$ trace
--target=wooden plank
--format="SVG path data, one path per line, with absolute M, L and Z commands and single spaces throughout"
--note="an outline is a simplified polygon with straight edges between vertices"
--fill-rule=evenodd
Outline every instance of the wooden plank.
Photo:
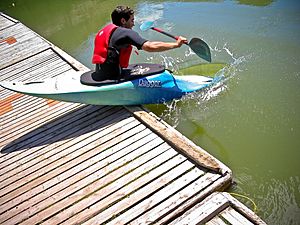
M 47 99 L 37 98 L 33 98 L 27 99 L 29 98 L 24 98 L 24 95 L 21 95 L 16 104 L 13 105 L 13 109 L 9 112 L 5 113 L 2 118 L 5 123 L 1 124 L 3 130 L 5 125 L 6 127 L 8 122 L 12 124 L 12 126 L 16 123 L 12 123 L 20 116 L 20 117 L 25 116 L 27 112 L 35 111 L 37 113 L 33 115 L 36 117 L 37 114 L 46 113 L 48 112 L 50 108 Z M 53 106 L 50 110 L 54 109 L 60 105 L 64 104 L 66 106 L 67 104 L 60 102 L 57 101 L 57 103 L 54 108 Z
M 4 182 L 0 186 L 0 187 L 5 186 L 12 180 L 18 180 L 18 177 L 24 177 L 24 173 L 28 170 L 33 171 L 38 166 L 40 162 L 46 159 L 49 164 L 49 157 L 55 155 L 55 158 L 59 157 L 63 152 L 56 153 L 52 151 L 47 152 L 46 149 L 48 148 L 42 148 L 42 152 L 37 150 L 37 154 L 32 153 L 27 157 L 18 155 L 18 162 L 20 165 L 16 167 L 13 163 L 9 163 L 4 169 L 0 176 L 0 181 Z M 67 129 L 68 133 L 63 131 L 63 135 L 67 135 L 74 131 L 78 133 L 72 133 L 72 135 L 67 138 L 69 136 L 64 136 L 56 137 L 57 141 L 61 144 L 54 147 L 62 146 L 67 147 L 62 143 L 67 143 L 69 145 L 74 143 L 70 140 L 78 135 L 76 134 L 83 131 L 77 131 L 76 127 L 72 129 Z M 96 117 L 96 119 L 102 118 L 107 115 L 109 119 L 109 114 L 114 113 L 114 111 L 101 111 L 103 117 L 96 116 L 99 111 L 95 111 L 95 113 L 89 115 L 91 118 Z M 104 124 L 104 121 L 99 122 L 91 119 L 91 121 L 87 121 L 86 124 L 89 124 L 94 122 Z M 86 136 L 90 133 L 81 133 Z M 50 142 L 49 147 L 53 147 Z M 74 140 L 78 140 L 75 137 Z M 40 144 L 43 146 L 46 144 Z M 39 148 L 39 145 L 36 147 Z M 89 118 L 87 115 L 87 119 Z
M 1 110 L 4 110 L 4 108 L 11 108 L 10 112 L 7 109 L 6 113 L 1 114 L 1 118 L 5 121 L 9 122 L 17 118 L 18 114 L 24 112 L 29 109 L 31 104 L 35 106 L 44 101 L 44 99 L 36 98 L 35 97 L 28 99 L 25 95 L 21 94 L 14 93 L 6 98 L 2 99 L 0 103 Z M 5 125 L 5 123 L 1 123 L 1 127 Z
M 18 215 L 18 218 L 23 218 L 23 216 L 28 216 L 27 210 L 33 206 L 39 208 L 47 207 L 53 200 L 57 201 L 64 198 L 66 193 L 71 193 L 84 188 L 87 184 L 100 178 L 100 170 L 105 169 L 105 173 L 116 170 L 120 165 L 124 164 L 124 157 L 126 156 L 129 161 L 131 157 L 137 157 L 132 154 L 140 155 L 141 151 L 138 150 L 142 147 L 144 152 L 146 148 L 151 147 L 151 143 L 160 143 L 157 139 L 158 137 L 148 132 L 150 131 L 146 129 L 134 134 L 133 138 L 127 138 L 131 136 L 130 132 L 126 132 L 119 144 L 111 146 L 113 143 L 106 143 L 100 146 L 102 151 L 99 152 L 99 147 L 92 149 L 85 154 L 85 158 L 81 157 L 79 162 L 76 166 L 69 169 L 57 176 L 37 187 L 12 200 L 6 204 L 1 206 L 0 210 L 4 212 L 9 209 L 6 213 L 1 215 L 1 222 Z M 114 162 L 114 167 L 107 168 L 106 165 L 111 162 Z M 119 160 L 119 164 L 115 163 Z
M 144 213 L 130 222 L 130 224 L 137 224 L 146 223 L 144 224 L 160 223 L 158 224 L 164 223 L 170 218 L 178 215 L 181 211 L 179 206 L 184 207 L 189 204 L 190 199 L 193 199 L 195 195 L 199 198 L 202 196 L 203 190 L 213 182 L 217 180 L 221 176 L 217 174 L 206 173 L 206 174 L 202 176 L 198 179 L 191 185 L 185 188 L 162 202 L 154 208 Z M 139 213 L 141 214 L 141 210 Z
M 215 217 L 211 219 L 211 220 L 204 224 L 207 225 L 226 225 L 228 224 L 224 222 L 219 216 L 215 216 Z
M 53 163 L 49 162 L 41 167 L 44 169 L 40 170 L 36 169 L 30 167 L 30 169 L 28 173 L 25 171 L 20 172 L 14 176 L 10 179 L 6 179 L 0 183 L 2 188 L 1 191 L 2 196 L 0 199 L 3 202 L 8 200 L 11 195 L 12 191 L 15 191 L 19 193 L 25 188 L 24 184 L 26 184 L 32 181 L 36 181 L 37 178 L 47 173 L 48 167 L 50 172 L 54 168 L 63 165 L 66 159 L 74 157 L 79 154 L 83 152 L 75 151 L 87 143 L 79 141 L 86 138 L 93 133 L 94 133 L 100 130 L 94 130 L 94 127 L 100 127 L 103 131 L 103 135 L 115 129 L 115 126 L 112 126 L 103 130 L 102 126 L 104 122 L 100 121 L 100 122 L 94 124 L 86 127 L 90 132 L 84 133 L 80 137 L 81 139 L 68 139 L 65 140 L 61 143 L 56 142 L 46 147 L 49 148 L 51 156 L 43 155 L 42 159 L 44 158 L 48 161 L 50 160 L 46 157 L 53 157 Z M 122 120 L 122 121 L 115 125 L 120 126 L 121 124 L 125 125 L 127 122 L 126 120 Z M 125 127 L 119 128 L 117 127 L 118 131 L 122 131 L 122 129 L 128 129 Z M 119 119 L 124 119 L 125 116 L 118 118 Z M 55 154 L 55 150 L 59 150 L 59 152 Z M 137 125 L 133 123 L 132 126 Z M 129 121 L 132 118 L 128 118 Z M 91 121 L 92 124 L 95 121 Z M 112 137 L 108 137 L 109 140 Z
M 168 183 L 164 185 L 162 189 L 160 189 L 161 185 L 160 183 L 155 181 L 152 188 L 150 184 L 145 187 L 138 190 L 126 198 L 123 199 L 104 211 L 90 219 L 86 224 L 99 224 L 99 221 L 106 224 L 108 223 L 105 219 L 120 217 L 118 214 L 122 214 L 123 219 L 119 218 L 116 220 L 110 221 L 111 224 L 121 224 L 130 223 L 133 218 L 139 214 L 141 214 L 165 199 L 175 193 L 182 188 L 189 185 L 189 183 L 193 181 L 203 175 L 203 172 L 197 168 L 193 167 L 189 170 L 190 167 L 184 169 L 185 173 L 182 173 L 181 176 L 175 178 Z M 123 215 L 125 210 L 126 212 L 126 216 Z M 146 220 L 143 220 L 143 223 L 146 224 Z M 132 208 L 130 207 L 135 206 Z M 132 209 L 135 208 L 135 210 Z
M 115 218 L 107 224 L 123 224 L 127 223 L 134 224 L 148 224 L 153 223 L 159 219 L 157 218 L 163 217 L 170 213 L 174 213 L 177 207 L 197 193 L 201 192 L 203 188 L 210 184 L 214 180 L 221 175 L 215 175 L 215 178 L 209 173 L 203 174 L 205 173 L 197 168 L 196 170 L 200 178 L 195 179 L 192 183 L 185 187 L 186 183 L 179 180 L 177 180 L 171 185 L 163 189 L 156 193 L 152 196 L 144 200 L 132 208 Z M 94 219 L 90 220 L 94 222 Z
M 1 156 L 1 161 L 7 161 L 7 159 L 19 154 L 28 154 L 25 152 L 19 150 L 23 150 L 42 145 L 42 143 L 49 143 L 52 138 L 65 131 L 69 133 L 72 132 L 71 127 L 74 131 L 74 126 L 80 123 L 79 119 L 84 119 L 85 115 L 90 116 L 90 114 L 97 113 L 105 112 L 110 110 L 114 110 L 115 108 L 105 107 L 88 107 L 82 107 L 74 108 L 72 111 L 67 112 L 63 110 L 69 108 L 63 108 L 59 113 L 58 117 L 47 117 L 54 120 L 42 121 L 43 126 L 33 127 L 32 130 L 28 130 L 24 131 L 24 135 L 17 139 L 13 133 L 9 138 L 10 144 L 4 147 L 2 150 L 5 154 L 2 158 Z M 3 167 L 5 162 L 2 163 Z M 121 108 L 116 108 L 118 110 Z M 54 142 L 54 139 L 51 141 Z M 69 105 L 72 106 L 72 104 Z
M 14 39 L 14 42 L 10 44 L 8 43 L 5 44 L 0 46 L 1 50 L 0 56 L 9 56 L 10 50 L 15 50 L 13 49 L 19 48 L 25 45 L 27 45 L 27 42 L 31 39 L 33 39 L 37 36 L 32 31 L 20 23 L 19 23 L 12 27 L 12 31 L 7 32 L 10 28 L 2 32 L 8 36 L 6 37 L 10 37 Z M 17 52 L 13 52 L 14 54 Z
M 0 45 L 1 51 L 0 55 L 1 57 L 8 56 L 12 56 L 19 55 L 21 50 L 22 51 L 30 53 L 31 52 L 30 50 L 35 48 L 36 47 L 29 45 L 32 44 L 40 45 L 42 44 L 46 45 L 46 42 L 42 41 L 42 39 L 38 37 L 35 33 L 23 25 L 21 24 L 17 24 L 12 28 L 16 28 L 16 26 L 19 26 L 23 29 L 17 30 L 13 29 L 13 32 L 7 32 L 7 30 L 6 29 L 4 33 L 8 34 L 10 36 L 8 37 L 13 37 L 16 41 L 12 44 Z M 0 62 L 2 63 L 6 61 L 7 61 L 8 63 L 9 59 L 4 59 L 2 58 Z M 28 55 L 32 55 L 30 54 L 26 54 L 24 58 L 24 59 L 28 57 Z
M 231 207 L 230 206 L 227 208 L 219 214 L 222 217 L 231 224 L 234 225 L 254 225 L 254 223 L 250 222 L 248 219 L 243 216 L 238 212 Z
M 44 199 L 38 194 L 40 193 L 44 196 L 52 196 L 53 193 L 56 193 L 59 187 L 62 190 L 67 187 L 75 181 L 78 180 L 84 179 L 84 177 L 89 175 L 106 166 L 107 162 L 116 161 L 123 157 L 116 153 L 120 153 L 126 155 L 157 138 L 154 134 L 149 134 L 149 130 L 145 129 L 134 135 L 130 138 L 130 132 L 127 132 L 121 136 L 120 143 L 114 145 L 112 140 L 100 145 L 95 148 L 90 150 L 80 157 L 82 160 L 78 165 L 70 169 L 56 177 L 47 181 L 41 185 L 36 187 L 13 199 L 6 204 L 5 205 L 1 205 L 0 212 L 3 212 L 15 206 L 17 206 L 15 210 L 25 210 L 24 204 L 19 204 L 28 199 L 25 203 L 30 206 L 35 205 L 33 204 L 40 201 Z M 13 210 L 9 211 L 9 215 L 13 214 Z M 53 186 L 55 191 L 51 194 L 50 194 L 53 189 Z M 71 181 L 66 179 L 72 177 Z M 101 148 L 100 152 L 97 150 Z M 63 182 L 58 182 L 62 180 Z
M 4 68 L 0 70 L 0 80 L 8 80 L 11 76 L 16 75 L 27 72 L 31 72 L 33 71 L 40 66 L 44 64 L 48 61 L 54 60 L 58 60 L 59 56 L 55 54 L 52 49 L 48 49 L 46 50 L 41 52 L 37 54 L 27 58 L 9 67 Z
M 4 30 L 6 28 L 15 24 L 16 22 L 17 24 L 17 21 L 0 12 L 0 30 Z M 1 35 L 0 37 L 1 39 Z
M 99 170 L 100 174 L 99 179 L 92 183 L 90 183 L 80 190 L 67 196 L 65 194 L 63 199 L 50 206 L 43 209 L 36 214 L 24 221 L 26 223 L 40 223 L 42 220 L 47 218 L 52 219 L 57 219 L 62 221 L 74 214 L 73 210 L 77 211 L 77 210 L 81 211 L 80 208 L 88 208 L 95 201 L 107 201 L 109 198 L 111 202 L 120 197 L 116 191 L 123 187 L 127 183 L 131 180 L 134 179 L 142 174 L 146 171 L 161 164 L 161 157 L 156 156 L 161 153 L 154 149 L 149 152 L 147 148 L 147 153 L 140 151 L 137 152 L 141 155 L 137 159 L 132 161 L 132 158 L 128 158 L 120 163 L 124 166 L 111 165 L 114 168 Z M 162 160 L 166 160 L 174 156 L 174 152 L 165 151 L 170 147 L 166 146 L 162 154 L 164 157 Z M 102 207 L 106 207 L 109 202 L 103 202 Z M 117 170 L 110 171 L 110 169 L 116 168 L 114 167 L 117 166 Z M 61 215 L 57 218 L 51 216 L 53 215 Z M 174 163 L 174 159 L 170 162 Z M 32 209 L 36 210 L 34 206 Z
M 126 107 L 137 119 L 147 124 L 152 131 L 160 134 L 162 138 L 178 151 L 187 157 L 198 165 L 207 168 L 216 172 L 224 174 L 227 173 L 231 173 L 228 167 L 227 167 L 205 151 L 201 148 L 193 143 L 169 125 L 161 120 L 160 118 L 156 117 L 153 113 L 147 112 L 143 109 L 139 107 Z
M 212 195 L 207 198 L 191 209 L 187 211 L 181 216 L 176 219 L 169 224 L 172 225 L 179 224 L 181 225 L 186 224 L 190 225 L 203 224 L 211 219 L 216 215 L 223 210 L 228 207 L 229 203 L 227 199 L 224 196 L 220 195 Z
M 24 191 L 29 189 L 33 187 L 33 183 L 36 185 L 37 181 L 36 178 L 38 178 L 47 173 L 48 169 L 50 171 L 57 167 L 64 164 L 65 160 L 67 159 L 69 160 L 83 153 L 84 152 L 78 151 L 75 150 L 79 148 L 78 147 L 84 146 L 85 142 L 79 142 L 75 145 L 69 146 L 67 146 L 71 144 L 68 142 L 66 142 L 64 147 L 66 147 L 67 148 L 59 149 L 57 149 L 62 151 L 63 152 L 59 155 L 62 157 L 56 156 L 58 155 L 53 156 L 58 158 L 54 163 L 50 163 L 46 164 L 43 168 L 43 170 L 38 170 L 31 174 L 29 174 L 25 178 L 20 180 L 16 180 L 13 184 L 14 185 L 6 186 L 1 190 L 2 197 L 0 198 L 1 202 L 5 202 L 9 200 L 11 195 L 13 197 L 18 195 Z M 100 141 L 108 141 L 105 139 L 109 139 L 111 138 L 106 136 L 102 139 L 98 140 L 98 145 Z M 118 131 L 121 132 L 123 128 L 121 129 L 118 128 Z M 50 149 L 50 150 L 55 152 L 55 149 Z M 90 149 L 85 149 L 83 150 L 87 151 Z M 94 141 L 93 145 L 97 144 Z M 78 140 L 72 140 L 74 141 L 72 142 L 76 141 Z M 132 127 L 128 127 L 129 129 Z M 105 132 L 106 130 L 102 131 Z M 71 153 L 73 154 L 68 154 Z
M 56 124 L 56 120 L 62 120 L 70 114 L 73 114 L 74 112 L 82 107 L 82 105 L 78 104 L 65 103 L 61 103 L 53 107 L 46 109 L 40 113 L 36 113 L 34 117 L 30 118 L 27 120 L 19 123 L 15 123 L 11 128 L 6 131 L 3 131 L 3 135 L 0 139 L 1 145 L 1 152 L 9 158 L 15 154 L 14 151 L 15 151 L 12 147 L 17 143 L 19 143 L 18 148 L 27 144 L 27 142 L 20 143 L 21 138 L 24 142 L 26 138 L 28 138 L 38 131 L 42 129 L 50 126 Z M 8 155 L 4 153 L 11 153 Z
M 28 103 L 20 110 L 18 110 L 17 114 L 16 114 L 8 120 L 3 124 L 2 125 L 3 132 L 3 136 L 7 136 L 9 133 L 13 133 L 13 130 L 18 129 L 27 125 L 30 123 L 34 122 L 34 119 L 38 119 L 37 118 L 42 116 L 44 112 L 49 110 L 49 107 L 47 103 L 46 99 L 40 99 L 42 98 L 38 99 L 38 104 L 34 105 L 35 104 L 32 105 L 30 99 Z M 35 101 L 32 102 L 35 103 Z
M 19 151 L 15 155 L 15 157 L 11 157 L 5 160 L 1 163 L 1 171 L 4 171 L 0 174 L 4 174 L 16 167 L 16 165 L 11 165 L 16 163 L 18 167 L 19 166 L 28 162 L 36 158 L 40 155 L 44 155 L 48 152 L 52 151 L 51 147 L 57 148 L 65 143 L 66 143 L 80 134 L 86 134 L 91 131 L 97 126 L 102 126 L 106 124 L 111 125 L 111 122 L 125 117 L 117 118 L 112 117 L 112 121 L 110 117 L 107 120 L 96 123 L 89 127 L 79 130 L 76 129 L 76 126 L 80 125 L 85 126 L 83 125 L 88 125 L 89 121 L 82 124 L 78 121 L 77 123 L 67 123 L 65 129 L 62 129 L 58 126 L 53 127 L 53 129 L 49 131 L 47 130 L 40 130 L 44 136 L 37 135 L 30 138 L 31 134 L 28 139 L 28 143 L 24 146 L 16 144 L 14 151 Z M 109 114 L 114 111 L 101 111 L 104 112 L 104 116 Z M 23 148 L 28 151 L 20 151 L 19 146 Z M 26 141 L 21 140 L 21 144 L 22 143 Z M 118 113 L 122 115 L 122 112 Z M 9 153 L 8 156 L 13 153 Z M 3 159 L 5 156 L 0 158 Z
M 48 60 L 37 65 L 31 64 L 30 70 L 28 69 L 24 70 L 17 74 L 15 73 L 12 75 L 11 73 L 6 75 L 10 77 L 5 79 L 5 80 L 10 81 L 35 81 L 46 80 L 44 79 L 55 77 L 61 74 L 65 71 L 67 71 L 72 70 L 71 66 L 59 58 L 52 58 Z
M 176 162 L 175 163 L 174 159 L 169 161 L 147 173 L 147 176 L 139 176 L 138 178 L 132 176 L 129 180 L 131 181 L 125 185 L 119 190 L 111 195 L 106 197 L 103 201 L 98 201 L 96 196 L 91 196 L 92 199 L 80 202 L 80 204 L 65 210 L 61 213 L 53 217 L 43 224 L 51 224 L 63 221 L 65 222 L 62 224 L 68 224 L 81 223 L 86 220 L 92 217 L 96 219 L 98 224 L 102 223 L 113 215 L 115 209 L 115 204 L 120 204 L 124 199 L 129 198 L 130 205 L 131 197 L 133 194 L 142 190 L 143 193 L 150 193 L 164 186 L 181 174 L 193 167 L 191 163 L 187 161 L 181 162 L 185 159 L 183 157 L 179 158 L 177 157 L 175 158 L 180 161 Z M 140 199 L 142 199 L 144 195 L 140 195 Z M 95 217 L 98 213 L 100 216 Z M 89 203 L 89 207 L 85 206 Z M 63 220 L 68 219 L 65 221 Z
M 12 36 L 16 38 L 17 42 L 8 46 L 9 45 L 1 45 L 0 48 L 1 49 L 0 54 L 0 68 L 4 68 L 15 63 L 25 59 L 29 55 L 33 55 L 45 50 L 50 47 L 50 44 L 47 42 L 21 23 L 19 23 L 6 29 L 2 31 L 2 36 Z
M 1 141 L 1 156 L 0 161 L 5 161 L 9 158 L 13 157 L 15 155 L 19 154 L 23 147 L 21 147 L 27 145 L 30 140 L 26 140 L 29 139 L 35 133 L 40 130 L 49 126 L 55 121 L 67 115 L 67 111 L 64 110 L 75 110 L 81 107 L 78 105 L 74 105 L 70 104 L 68 105 L 58 105 L 58 107 L 53 107 L 53 113 L 52 115 L 48 115 L 49 121 L 45 120 L 39 121 L 37 119 L 33 120 L 33 124 L 29 124 L 31 125 L 27 127 L 25 126 L 21 126 L 19 131 L 16 126 L 16 128 L 7 133 L 7 136 L 4 136 Z M 47 115 L 50 110 L 51 109 L 47 110 Z M 41 127 L 38 126 L 41 125 Z M 4 157 L 6 158 L 1 158 Z
M 90 155 L 92 154 L 96 155 L 98 154 L 100 149 L 104 150 L 106 150 L 101 148 L 104 147 L 109 147 L 109 144 L 111 145 L 115 145 L 117 143 L 108 143 L 108 144 L 102 145 L 94 150 L 93 151 L 95 152 L 90 153 L 90 149 L 84 149 L 84 152 L 80 152 L 78 156 L 70 155 L 66 157 L 61 159 L 60 161 L 65 162 L 61 164 L 54 164 L 55 166 L 56 167 L 51 170 L 45 171 L 40 171 L 41 175 L 36 179 L 15 190 L 13 194 L 9 193 L 1 198 L 1 201 L 6 202 L 7 202 L 7 207 L 9 208 L 11 201 L 19 196 L 20 196 L 24 197 L 29 195 L 26 192 L 33 190 L 37 190 L 39 185 L 42 190 L 45 190 L 45 183 L 49 183 L 49 180 L 54 179 L 54 182 L 60 182 L 60 180 L 58 180 L 56 176 L 61 177 L 59 176 L 84 161 L 89 159 L 89 157 L 94 157 Z M 101 166 L 104 167 L 104 171 L 108 171 L 106 167 L 105 162 L 107 163 L 107 161 L 103 160 L 105 161 L 100 163 L 104 164 Z M 23 201 L 26 199 L 20 198 L 19 199 L 19 200 Z M 48 200 L 47 202 L 43 202 L 48 205 Z M 63 197 L 65 197 L 65 194 L 62 194 Z M 63 193 L 65 193 L 65 190 L 63 190 Z M 99 176 L 96 177 L 99 178 Z M 73 158 L 71 157 L 74 156 Z

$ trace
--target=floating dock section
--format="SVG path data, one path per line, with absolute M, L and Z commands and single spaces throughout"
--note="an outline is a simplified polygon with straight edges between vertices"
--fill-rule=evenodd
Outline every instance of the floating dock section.
M 0 88 L 0 123 L 1 127 L 0 144 L 0 224 L 154 224 L 265 224 L 254 213 L 225 193 L 215 192 L 225 190 L 232 183 L 232 174 L 229 168 L 195 144 L 190 141 L 155 115 L 140 107 L 108 106 L 95 106 L 61 102 L 22 95 Z M 21 23 L 2 13 L 0 17 L 0 81 L 35 81 L 67 74 L 71 71 L 88 71 L 86 67 Z

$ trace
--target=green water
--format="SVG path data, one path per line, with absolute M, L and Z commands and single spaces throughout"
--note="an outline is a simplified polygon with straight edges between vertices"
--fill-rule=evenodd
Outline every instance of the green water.
M 257 0 L 225 1 L 155 1 L 148 2 L 138 1 L 54 0 L 50 1 L 30 0 L 0 0 L 0 10 L 19 20 L 91 68 L 91 57 L 93 37 L 99 28 L 109 22 L 111 10 L 118 4 L 128 4 L 136 9 L 136 31 L 142 20 L 156 20 L 156 25 L 173 33 L 190 37 L 200 37 L 211 46 L 213 64 L 209 65 L 194 55 L 185 47 L 173 51 L 153 54 L 142 52 L 132 57 L 132 61 L 139 62 L 144 61 L 162 63 L 179 74 L 201 74 L 212 75 L 216 73 L 224 75 L 224 80 L 217 86 L 203 93 L 198 93 L 183 100 L 161 105 L 146 106 L 152 111 L 161 116 L 181 132 L 227 165 L 232 169 L 236 184 L 229 190 L 250 197 L 256 204 L 258 208 L 257 214 L 269 224 L 300 224 L 300 99 L 300 3 L 296 0 L 261 1 Z M 152 40 L 167 40 L 169 39 L 153 31 L 147 31 L 141 35 Z M 252 202 L 236 197 L 252 209 Z

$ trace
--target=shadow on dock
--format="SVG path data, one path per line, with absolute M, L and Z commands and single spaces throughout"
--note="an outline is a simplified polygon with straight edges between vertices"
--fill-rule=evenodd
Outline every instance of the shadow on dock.
M 97 106 L 93 106 L 83 106 L 60 117 L 50 121 L 18 138 L 10 142 L 1 149 L 1 153 L 10 153 L 18 151 L 30 150 L 38 148 L 40 150 L 49 145 L 56 145 L 55 147 L 62 145 L 64 141 L 73 139 L 82 136 L 90 136 L 87 134 L 97 131 L 102 130 L 120 121 L 129 116 L 129 115 L 125 110 L 120 107 Z

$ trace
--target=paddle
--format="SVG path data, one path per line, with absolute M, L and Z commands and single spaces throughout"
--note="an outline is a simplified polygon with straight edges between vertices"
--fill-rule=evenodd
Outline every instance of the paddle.
M 189 43 L 184 43 L 187 45 L 201 58 L 209 62 L 211 62 L 211 55 L 209 46 L 202 40 L 198 38 L 192 38 Z M 145 21 L 140 27 L 141 30 L 144 31 L 151 29 L 170 37 L 176 40 L 179 38 L 162 30 L 153 26 L 154 22 L 152 21 Z

